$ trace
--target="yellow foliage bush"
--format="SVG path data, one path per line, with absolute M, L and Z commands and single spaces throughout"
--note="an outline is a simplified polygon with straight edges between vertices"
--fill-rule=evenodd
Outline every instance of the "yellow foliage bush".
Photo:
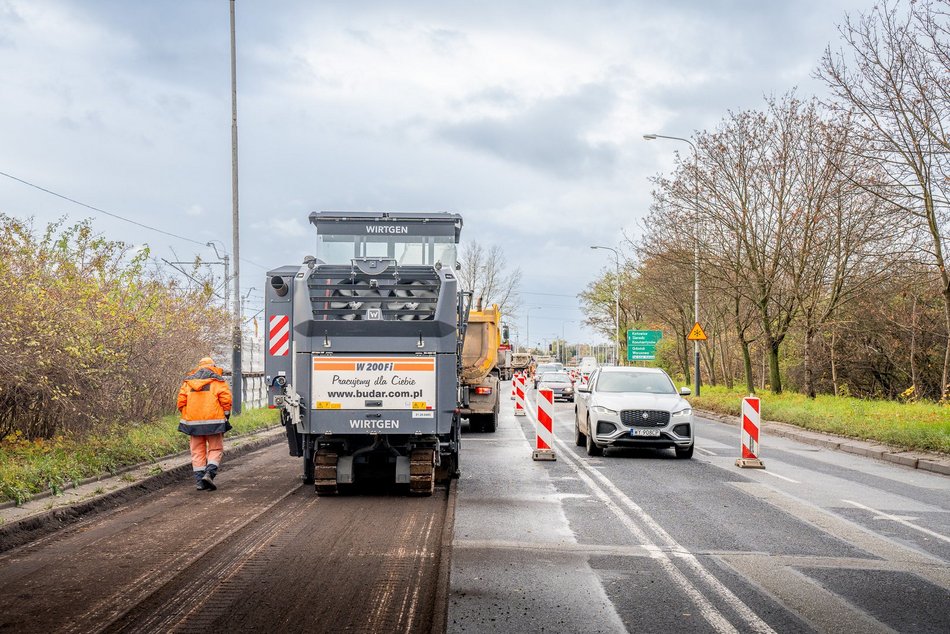
M 49 224 L 40 234 L 30 222 L 0 214 L 0 439 L 16 432 L 29 441 L 65 433 L 83 432 L 114 423 L 153 420 L 174 409 L 174 394 L 185 372 L 224 339 L 228 319 L 214 303 L 210 287 L 199 285 L 184 285 L 147 269 L 149 250 L 133 251 L 129 245 L 96 235 L 87 220 L 65 228 L 62 222 Z

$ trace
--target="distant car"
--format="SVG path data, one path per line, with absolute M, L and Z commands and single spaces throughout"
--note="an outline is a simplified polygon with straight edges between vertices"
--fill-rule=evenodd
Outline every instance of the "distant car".
M 548 363 L 546 364 L 539 364 L 536 368 L 534 376 L 534 388 L 537 389 L 540 378 L 544 374 L 550 372 L 558 372 L 563 370 L 563 364 L 559 363 Z
M 681 397 L 690 393 L 689 388 L 676 389 L 671 379 L 661 368 L 602 367 L 592 374 L 588 385 L 578 385 L 575 403 L 575 444 L 586 447 L 587 454 L 593 456 L 602 455 L 604 449 L 611 447 L 639 447 L 674 448 L 677 458 L 692 458 L 694 447 L 694 427 L 691 405 Z
M 598 368 L 598 363 L 595 357 L 583 357 L 579 364 L 579 368 L 584 374 L 588 375 Z
M 542 375 L 538 385 L 538 389 L 550 389 L 553 393 L 553 398 L 556 402 L 559 399 L 572 402 L 574 401 L 574 384 L 569 374 L 565 372 L 548 372 Z

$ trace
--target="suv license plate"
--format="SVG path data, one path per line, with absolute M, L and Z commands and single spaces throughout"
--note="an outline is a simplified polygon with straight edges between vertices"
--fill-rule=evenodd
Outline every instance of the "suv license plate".
M 632 429 L 631 432 L 631 436 L 652 437 L 660 437 L 660 430 L 656 429 Z

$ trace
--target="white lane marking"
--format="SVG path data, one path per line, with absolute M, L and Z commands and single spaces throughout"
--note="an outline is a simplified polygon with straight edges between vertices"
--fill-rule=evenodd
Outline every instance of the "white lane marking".
M 913 529 L 929 535 L 946 542 L 950 544 L 950 537 L 938 533 L 917 525 L 899 516 L 889 514 L 872 508 L 851 500 L 842 499 L 842 501 L 851 505 L 868 511 L 876 514 L 880 517 L 896 522 Z
M 703 454 L 710 456 L 716 456 L 719 455 L 709 450 L 702 447 L 696 446 L 696 450 Z
M 648 549 L 672 579 L 693 601 L 704 617 L 715 630 L 722 632 L 734 632 L 738 631 L 699 589 L 675 565 L 665 551 L 669 551 L 680 560 L 745 621 L 749 631 L 776 634 L 773 629 L 704 567 L 697 558 L 674 539 L 648 514 L 628 497 L 603 474 L 580 461 L 572 452 L 572 447 L 555 436 L 555 442 L 562 450 L 561 455 L 571 468 L 590 489 L 636 538 L 644 548 Z M 630 514 L 619 507 L 606 492 L 605 487 L 661 540 L 666 543 L 665 547 L 657 546 Z M 525 410 L 537 425 L 535 412 L 529 407 Z M 605 488 L 598 486 L 595 479 Z
M 774 477 L 796 484 L 800 484 L 800 482 L 791 478 L 782 475 L 766 470 L 761 470 L 761 472 Z

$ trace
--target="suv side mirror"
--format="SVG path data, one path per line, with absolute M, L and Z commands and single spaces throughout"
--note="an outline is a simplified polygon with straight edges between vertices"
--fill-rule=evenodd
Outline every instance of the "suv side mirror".
M 679 391 L 679 395 L 686 396 L 691 394 L 691 389 L 688 387 L 681 387 Z
M 590 393 L 590 387 L 586 385 L 582 386 L 577 387 L 577 392 L 582 393 Z

